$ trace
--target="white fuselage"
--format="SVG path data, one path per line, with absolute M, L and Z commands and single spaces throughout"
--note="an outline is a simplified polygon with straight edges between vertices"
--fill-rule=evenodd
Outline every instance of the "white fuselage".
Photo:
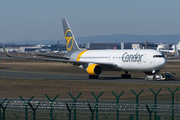
M 93 63 L 100 62 L 109 63 L 113 63 L 117 65 L 117 68 L 112 70 L 134 71 L 137 71 L 135 70 L 142 71 L 148 71 L 159 70 L 163 68 L 166 64 L 166 59 L 161 52 L 160 52 L 156 50 L 145 49 L 141 50 L 133 50 L 129 49 L 131 50 L 88 50 L 82 53 L 83 52 L 75 53 L 73 56 L 73 53 L 70 59 L 72 60 L 83 61 L 88 61 Z

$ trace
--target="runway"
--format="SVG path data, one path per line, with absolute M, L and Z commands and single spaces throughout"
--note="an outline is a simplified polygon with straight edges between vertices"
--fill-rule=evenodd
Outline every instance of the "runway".
M 13 71 L 9 71 L 1 70 L 0 72 L 0 76 L 1 80 L 3 78 L 20 79 L 37 80 L 50 80 L 67 81 L 72 81 L 89 82 L 98 82 L 115 83 L 125 83 L 142 84 L 177 84 L 175 85 L 180 84 L 180 80 L 178 79 L 166 81 L 145 81 L 144 78 L 138 78 L 126 79 L 122 79 L 119 77 L 118 77 L 100 76 L 99 79 L 90 79 L 89 80 L 88 75 L 77 75 L 65 74 L 61 74 L 43 73 L 27 72 Z

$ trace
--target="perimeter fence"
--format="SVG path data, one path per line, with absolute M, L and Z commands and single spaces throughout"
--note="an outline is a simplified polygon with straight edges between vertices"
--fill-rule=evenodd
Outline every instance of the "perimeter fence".
M 99 97 L 100 98 L 104 92 L 101 92 L 97 97 L 91 90 L 91 94 L 94 96 L 95 100 L 78 100 L 82 93 L 75 97 L 68 93 L 72 100 L 57 100 L 58 94 L 51 100 L 47 94 L 45 94 L 47 100 L 43 100 L 33 101 L 33 95 L 29 100 L 25 100 L 21 95 L 19 100 L 11 100 L 11 101 L 6 98 L 0 103 L 1 110 L 0 113 L 0 120 L 32 120 L 30 119 L 37 120 L 152 120 L 150 119 L 157 120 L 180 120 L 180 103 L 174 103 L 174 96 L 175 92 L 180 88 L 178 87 L 175 91 L 171 91 L 167 86 L 167 88 L 172 95 L 172 101 L 166 102 L 161 102 L 163 101 L 157 103 L 157 97 L 159 93 L 162 89 L 160 89 L 155 93 L 150 87 L 150 91 L 154 94 L 154 101 L 139 101 L 139 97 L 143 91 L 142 89 L 138 94 L 131 90 L 136 97 L 136 101 L 120 100 L 118 99 L 124 94 L 124 90 L 117 96 L 112 90 L 112 94 L 116 97 L 116 101 L 112 100 L 99 101 Z

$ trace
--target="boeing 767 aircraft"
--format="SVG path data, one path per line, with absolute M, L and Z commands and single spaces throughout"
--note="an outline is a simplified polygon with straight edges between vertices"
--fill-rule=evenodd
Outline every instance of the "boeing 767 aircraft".
M 89 79 L 98 79 L 100 74 L 105 70 L 114 71 L 125 71 L 125 74 L 121 74 L 121 78 L 131 78 L 131 75 L 127 73 L 129 72 L 127 71 L 142 71 L 147 74 L 156 74 L 161 69 L 165 66 L 167 61 L 163 54 L 159 51 L 150 49 L 132 50 L 133 49 L 127 50 L 129 49 L 119 50 L 81 50 L 78 45 L 66 19 L 62 19 L 63 26 L 65 39 L 66 41 L 66 47 L 68 51 L 68 53 L 64 56 L 56 58 L 36 58 L 26 57 L 12 56 L 8 53 L 3 45 L 4 51 L 6 52 L 7 56 L 17 58 L 35 59 L 51 61 L 56 61 L 66 63 L 70 63 L 78 67 L 86 70 L 86 71 L 89 75 Z M 178 57 L 178 53 L 176 50 L 176 53 L 174 57 Z

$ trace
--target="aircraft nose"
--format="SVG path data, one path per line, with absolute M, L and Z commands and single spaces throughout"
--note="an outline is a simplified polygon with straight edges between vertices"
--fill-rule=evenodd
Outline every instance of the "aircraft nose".
M 165 67 L 167 61 L 166 58 L 165 58 L 161 60 L 161 64 L 162 62 L 161 66 L 164 67 Z
M 161 58 L 160 60 L 159 58 L 158 64 L 158 68 L 161 69 L 164 67 L 165 67 L 166 63 L 166 59 L 165 58 Z

